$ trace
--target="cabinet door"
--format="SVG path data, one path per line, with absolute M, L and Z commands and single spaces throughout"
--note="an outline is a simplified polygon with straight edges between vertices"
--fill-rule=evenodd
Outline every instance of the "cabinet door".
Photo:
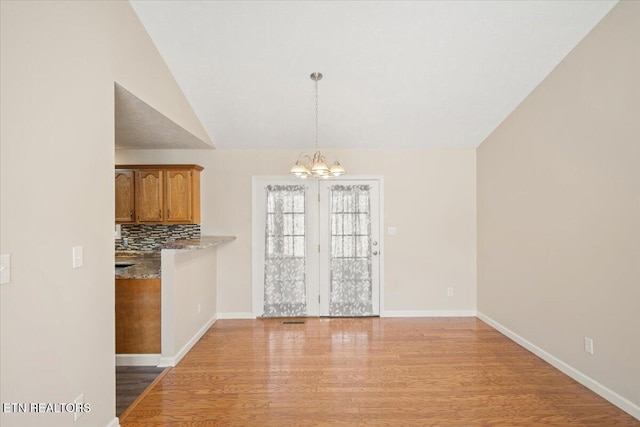
M 166 173 L 166 205 L 167 209 L 166 216 L 166 221 L 174 223 L 192 222 L 193 218 L 192 191 L 192 171 L 186 170 L 168 170 Z
M 163 174 L 161 170 L 138 170 L 136 173 L 136 204 L 137 222 L 143 223 L 164 222 L 163 201 Z
M 134 171 L 133 170 L 115 170 L 115 223 L 130 223 L 135 221 L 134 213 L 135 209 L 134 175 Z
M 115 314 L 116 354 L 154 354 L 161 353 L 161 279 L 115 279 Z

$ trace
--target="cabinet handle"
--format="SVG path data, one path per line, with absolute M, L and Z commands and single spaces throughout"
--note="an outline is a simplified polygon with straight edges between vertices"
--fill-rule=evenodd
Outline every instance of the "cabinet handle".
M 167 211 L 167 215 L 170 220 L 171 217 L 169 208 Z
M 134 211 L 130 210 L 130 218 L 133 219 L 133 212 Z

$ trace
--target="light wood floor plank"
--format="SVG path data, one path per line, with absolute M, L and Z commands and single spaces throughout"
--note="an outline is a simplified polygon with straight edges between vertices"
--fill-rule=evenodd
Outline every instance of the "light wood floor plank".
M 361 319 L 307 319 L 304 325 L 283 325 L 281 320 L 221 320 L 215 323 L 184 359 L 158 382 L 126 417 L 122 427 L 157 426 L 512 426 L 555 426 L 640 427 L 640 422 L 560 372 L 476 318 L 400 319 L 365 318 Z

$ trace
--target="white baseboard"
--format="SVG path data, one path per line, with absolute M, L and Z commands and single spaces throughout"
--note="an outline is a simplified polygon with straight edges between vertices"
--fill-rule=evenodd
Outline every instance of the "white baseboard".
M 637 405 L 608 388 L 544 350 L 538 347 L 494 320 L 478 311 L 477 317 L 512 340 L 533 353 L 562 372 L 634 417 L 640 420 L 640 406 Z
M 167 357 L 165 356 L 160 357 L 160 359 L 157 365 L 159 367 L 173 367 L 177 365 L 180 361 L 187 353 L 198 341 L 207 331 L 215 322 L 219 318 L 215 314 L 197 333 L 180 349 L 176 355 Z
M 116 417 L 110 421 L 106 426 L 107 427 L 120 427 L 119 419 L 120 418 Z
M 413 317 L 476 317 L 476 310 L 437 310 L 417 311 L 403 310 L 401 311 L 386 311 L 380 315 L 383 317 L 396 317 L 400 318 Z
M 157 366 L 160 360 L 161 354 L 116 354 L 116 366 Z
M 218 319 L 256 319 L 256 317 L 250 312 L 232 312 L 228 313 L 218 313 Z

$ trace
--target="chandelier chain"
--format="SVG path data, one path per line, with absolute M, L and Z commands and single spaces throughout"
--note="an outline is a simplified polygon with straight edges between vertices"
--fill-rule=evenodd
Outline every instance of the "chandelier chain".
M 318 110 L 319 112 L 318 103 L 318 81 L 316 78 L 315 83 L 315 145 L 316 153 L 318 150 L 318 136 L 319 132 L 318 117 Z

